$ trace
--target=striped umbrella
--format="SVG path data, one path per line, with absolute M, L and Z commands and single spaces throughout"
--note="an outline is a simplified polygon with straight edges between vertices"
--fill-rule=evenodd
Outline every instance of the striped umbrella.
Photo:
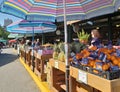
M 64 13 L 63 12 L 63 0 L 5 0 L 2 5 L 1 7 L 1 11 L 6 13 L 11 14 L 24 19 L 38 21 L 50 21 L 55 22 L 55 20 L 59 21 L 63 21 L 64 20 L 63 17 Z M 97 16 L 105 14 L 111 13 L 118 10 L 118 8 L 120 5 L 120 0 L 65 0 L 66 2 L 66 14 L 67 20 L 85 19 L 86 19 Z
M 29 22 L 25 20 L 22 20 L 15 22 L 9 25 L 8 25 L 6 29 L 7 29 L 7 31 L 16 33 L 25 34 L 32 34 L 32 56 L 34 56 L 34 50 L 33 52 L 34 46 L 34 33 L 43 33 L 52 32 L 56 30 L 56 25 L 50 22 L 34 22 L 36 21 L 32 22 Z M 33 63 L 33 59 L 32 57 L 32 61 Z
M 54 32 L 56 29 L 56 25 L 50 22 L 34 22 L 36 21 L 33 22 L 29 21 L 31 22 L 24 20 L 20 20 L 18 21 L 13 23 L 7 26 L 6 29 L 8 32 L 15 33 L 26 34 L 24 35 L 28 34 L 32 34 L 32 44 L 34 41 L 34 33 L 41 33 Z
M 6 29 L 8 32 L 11 32 L 25 34 L 32 34 L 33 32 L 36 33 L 41 33 L 52 32 L 56 30 L 56 25 L 50 22 L 37 22 L 33 21 L 35 22 L 31 22 L 24 20 L 20 20 L 18 21 L 13 23 L 7 26 Z
M 56 28 L 44 27 L 33 27 L 35 28 L 31 27 L 21 27 L 12 29 L 7 28 L 8 33 L 9 32 L 11 32 L 23 34 L 32 34 L 33 32 L 34 29 L 34 33 L 44 33 L 53 32 L 57 29 Z

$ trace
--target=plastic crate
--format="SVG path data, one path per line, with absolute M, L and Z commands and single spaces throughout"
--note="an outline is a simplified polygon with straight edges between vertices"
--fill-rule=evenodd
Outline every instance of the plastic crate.
M 89 72 L 96 75 L 106 79 L 111 80 L 115 79 L 120 78 L 120 70 L 110 71 L 100 71 L 93 68 L 92 69 L 91 67 Z M 99 72 L 97 73 L 93 72 L 95 71 Z
M 87 66 L 79 65 L 72 64 L 71 66 L 75 67 L 82 70 L 96 75 L 106 79 L 111 80 L 115 79 L 120 78 L 120 70 L 110 71 L 100 71 L 98 70 Z M 95 72 L 93 71 L 97 71 L 97 73 Z

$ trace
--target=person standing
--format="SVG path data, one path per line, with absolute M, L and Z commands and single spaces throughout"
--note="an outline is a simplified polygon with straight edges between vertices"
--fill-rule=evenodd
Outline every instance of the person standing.
M 101 44 L 101 39 L 100 41 L 101 36 L 98 30 L 97 29 L 93 29 L 91 32 L 91 38 L 92 36 L 91 45 L 96 46 Z
M 92 48 L 94 46 L 98 47 L 98 48 L 102 46 L 103 46 L 101 41 L 101 37 L 100 33 L 97 29 L 93 29 L 91 32 L 91 36 L 92 38 L 89 48 Z
M 35 43 L 35 47 L 39 47 L 40 46 L 40 42 L 38 38 Z

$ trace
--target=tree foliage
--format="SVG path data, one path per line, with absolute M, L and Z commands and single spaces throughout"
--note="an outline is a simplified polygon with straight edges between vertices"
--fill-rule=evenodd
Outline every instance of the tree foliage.
M 5 28 L 4 29 L 1 25 L 0 28 L 0 38 L 7 39 L 8 39 L 9 32 L 6 31 Z

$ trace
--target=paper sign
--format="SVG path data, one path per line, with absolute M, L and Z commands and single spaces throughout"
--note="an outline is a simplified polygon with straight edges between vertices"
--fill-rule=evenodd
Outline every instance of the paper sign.
M 59 69 L 58 68 L 59 66 L 58 61 L 55 61 L 55 66 L 54 64 L 55 68 Z
M 78 81 L 82 82 L 86 84 L 87 84 L 87 73 L 83 71 L 79 70 L 78 73 Z

